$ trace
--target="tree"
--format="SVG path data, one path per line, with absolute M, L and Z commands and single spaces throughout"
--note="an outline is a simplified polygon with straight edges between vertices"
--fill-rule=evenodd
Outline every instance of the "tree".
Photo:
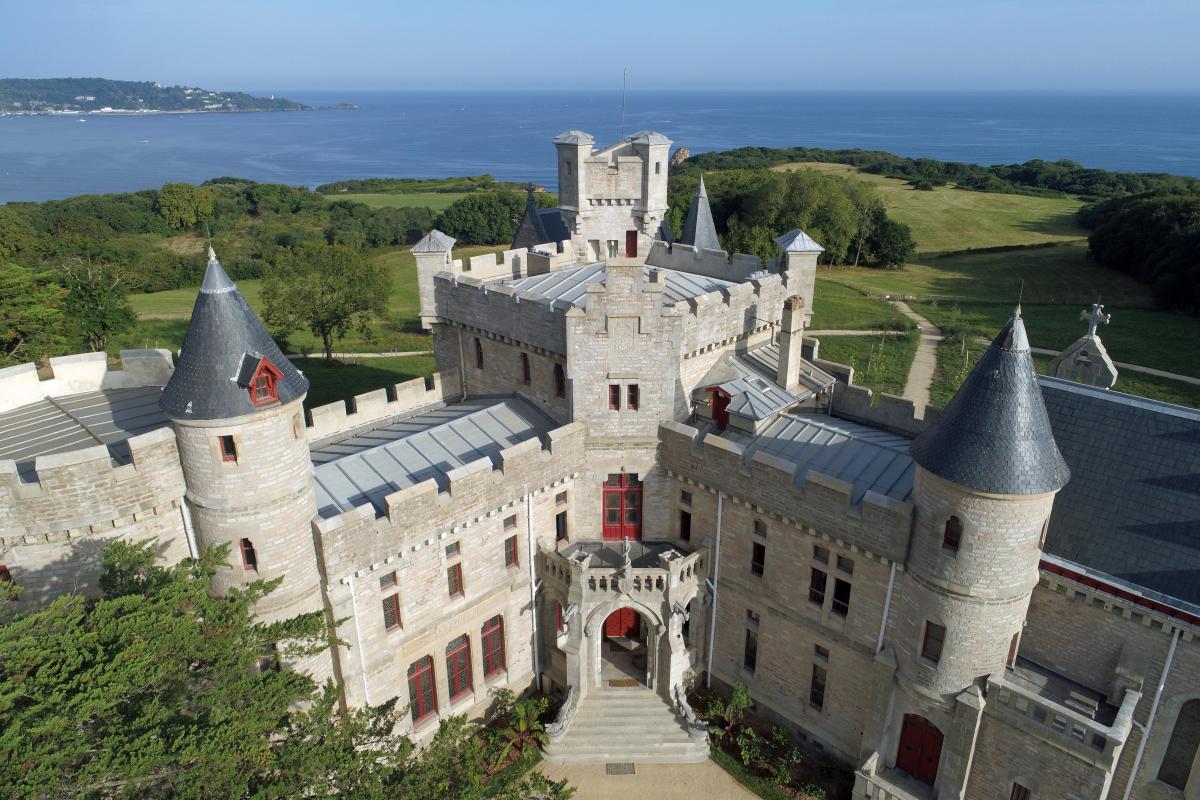
M 209 594 L 213 576 L 226 567 L 227 546 L 170 567 L 156 565 L 153 545 L 115 542 L 105 550 L 99 598 L 65 594 L 43 609 L 0 624 L 0 781 L 13 798 L 233 798 L 338 797 L 368 800 L 434 800 L 442 797 L 568 800 L 572 790 L 536 775 L 514 782 L 500 795 L 490 792 L 486 741 L 463 716 L 448 718 L 428 745 L 418 751 L 410 739 L 392 733 L 403 712 L 393 701 L 378 707 L 342 711 L 334 684 L 319 687 L 302 673 L 263 664 L 263 653 L 282 652 L 287 656 L 314 655 L 329 646 L 327 623 L 320 611 L 272 624 L 255 620 L 253 609 L 279 582 L 257 581 L 218 597 Z
M 13 264 L 0 265 L 0 365 L 16 364 L 56 354 L 66 349 L 66 340 L 63 333 L 66 323 L 61 306 L 65 291 L 49 274 L 41 273 Z
M 509 191 L 488 191 L 473 193 L 451 205 L 440 216 L 435 223 L 436 227 L 456 239 L 462 244 L 494 244 L 511 243 L 524 213 L 527 198 L 524 193 Z M 554 201 L 543 193 L 534 193 L 535 202 L 541 207 L 547 207 Z
M 895 221 L 888 218 L 884 209 L 881 205 L 874 212 L 866 245 L 873 265 L 889 269 L 899 268 L 910 259 L 916 248 L 909 226 Z
M 332 361 L 334 337 L 343 337 L 352 328 L 357 328 L 365 338 L 370 338 L 369 323 L 384 313 L 391 286 L 391 275 L 384 264 L 371 260 L 354 247 L 310 241 L 293 248 L 284 248 L 277 252 L 274 262 L 264 270 L 262 293 L 265 321 L 279 332 L 289 332 L 305 326 L 322 341 L 325 360 Z
M 0 259 L 20 259 L 25 260 L 32 255 L 37 243 L 37 232 L 27 219 L 14 208 L 6 206 L 0 206 Z
M 215 202 L 215 196 L 212 188 L 184 183 L 167 183 L 158 191 L 155 204 L 157 211 L 172 228 L 180 229 L 189 228 L 209 218 L 212 214 Z
M 126 331 L 136 322 L 136 317 L 128 301 L 123 272 L 115 266 L 104 262 L 95 262 L 76 257 L 61 264 L 59 268 L 60 279 L 68 292 L 63 304 L 68 326 L 76 331 L 93 352 L 103 351 L 112 335 Z

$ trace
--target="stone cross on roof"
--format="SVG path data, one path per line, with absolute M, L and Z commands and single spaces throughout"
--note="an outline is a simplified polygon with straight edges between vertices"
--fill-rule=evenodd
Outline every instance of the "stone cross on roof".
M 1080 320 L 1089 322 L 1089 328 L 1086 336 L 1093 337 L 1097 335 L 1097 328 L 1100 323 L 1109 324 L 1112 315 L 1103 312 L 1103 305 L 1097 303 L 1092 305 L 1091 309 L 1081 311 Z

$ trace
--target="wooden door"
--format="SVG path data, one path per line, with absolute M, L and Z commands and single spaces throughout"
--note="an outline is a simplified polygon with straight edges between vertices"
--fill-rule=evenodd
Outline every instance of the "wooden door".
M 609 475 L 603 486 L 603 515 L 602 535 L 604 540 L 641 540 L 642 502 L 642 484 L 636 474 L 622 473 L 614 473 Z
M 933 786 L 936 779 L 943 739 L 943 735 L 932 723 L 920 716 L 908 714 L 904 717 L 897 755 L 896 766 L 922 782 Z
M 623 637 L 636 640 L 640 638 L 640 616 L 632 608 L 624 608 L 616 610 L 606 618 L 604 626 L 604 636 L 609 637 Z
M 637 257 L 637 241 L 638 239 L 636 230 L 631 230 L 626 232 L 626 236 L 625 253 L 626 257 L 634 258 Z
M 712 394 L 712 399 L 713 419 L 719 429 L 724 431 L 729 423 L 729 415 L 728 408 L 731 398 L 728 393 L 718 387 L 714 387 L 710 390 Z

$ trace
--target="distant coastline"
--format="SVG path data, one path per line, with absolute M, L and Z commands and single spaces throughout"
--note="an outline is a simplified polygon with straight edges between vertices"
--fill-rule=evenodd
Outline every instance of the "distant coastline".
M 136 115 L 178 113 L 201 113 L 312 110 L 308 105 L 273 96 L 258 97 L 241 92 L 219 91 L 198 87 L 166 86 L 153 82 L 120 81 L 101 78 L 6 79 L 0 79 L 0 115 L 10 116 L 65 115 Z

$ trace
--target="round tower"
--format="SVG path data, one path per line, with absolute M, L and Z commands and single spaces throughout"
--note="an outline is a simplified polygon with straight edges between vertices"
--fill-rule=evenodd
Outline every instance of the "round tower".
M 912 443 L 911 453 L 917 465 L 914 493 L 916 516 L 904 584 L 896 593 L 898 611 L 894 637 L 901 682 L 921 695 L 948 700 L 986 675 L 1003 671 L 1015 654 L 1033 588 L 1038 580 L 1038 564 L 1054 497 L 1070 475 L 1055 443 L 1031 358 L 1019 307 L 978 363 L 938 420 Z
M 257 606 L 257 615 L 265 621 L 275 621 L 322 609 L 320 577 L 311 528 L 316 509 L 313 473 L 304 428 L 302 402 L 310 384 L 282 353 L 210 249 L 207 269 L 174 373 L 164 388 L 160 404 L 172 423 L 187 487 L 186 497 L 199 548 L 228 544 L 227 569 L 219 570 L 213 582 L 217 592 L 255 580 L 283 577 L 280 585 Z M 328 671 L 318 663 L 304 665 L 304 670 L 320 681 Z

